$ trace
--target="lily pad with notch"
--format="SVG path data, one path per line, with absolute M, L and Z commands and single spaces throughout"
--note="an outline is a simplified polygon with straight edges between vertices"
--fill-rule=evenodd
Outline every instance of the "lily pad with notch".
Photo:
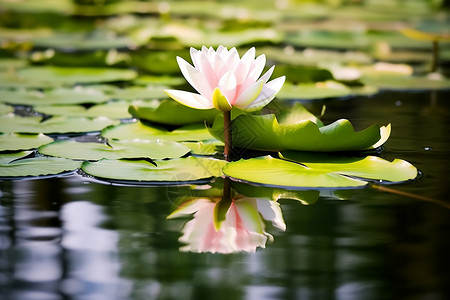
M 409 163 L 403 160 L 396 159 L 392 162 L 387 161 L 376 156 L 358 157 L 340 157 L 336 158 L 328 157 L 322 162 L 320 159 L 316 161 L 289 161 L 266 156 L 246 160 L 242 159 L 238 161 L 227 164 L 223 169 L 224 174 L 234 179 L 257 184 L 290 188 L 349 188 L 364 187 L 372 180 L 383 181 L 387 181 L 391 183 L 398 183 L 413 179 L 417 177 L 417 169 Z M 297 157 L 294 155 L 286 155 L 292 159 Z
M 72 140 L 61 140 L 43 146 L 38 148 L 39 152 L 45 155 L 67 158 L 77 160 L 99 160 L 103 158 L 110 159 L 133 158 L 149 158 L 154 159 L 177 158 L 182 156 L 190 152 L 190 148 L 179 143 L 167 141 L 148 141 L 144 140 L 122 141 L 109 141 L 108 144 L 104 143 L 86 142 L 79 142 Z
M 118 160 L 103 159 L 97 162 L 89 162 L 85 161 L 82 165 L 82 170 L 89 175 L 102 179 L 117 180 L 122 180 L 140 182 L 150 182 L 173 184 L 183 184 L 200 180 L 222 176 L 222 168 L 226 163 L 226 161 L 209 158 L 204 158 L 189 156 L 190 157 L 155 161 L 156 165 L 144 160 L 128 160 L 124 159 Z

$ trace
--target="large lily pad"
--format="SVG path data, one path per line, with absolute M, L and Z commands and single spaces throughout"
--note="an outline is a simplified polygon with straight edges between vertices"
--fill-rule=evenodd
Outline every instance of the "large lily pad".
M 41 176 L 54 175 L 78 169 L 81 164 L 81 162 L 63 158 L 47 157 L 39 157 L 19 159 L 11 160 L 11 155 L 0 155 L 0 177 L 18 177 Z M 26 155 L 26 151 L 23 155 Z
M 43 154 L 51 156 L 82 160 L 99 160 L 103 158 L 111 159 L 130 158 L 149 158 L 154 159 L 175 158 L 180 157 L 190 152 L 190 148 L 179 143 L 166 141 L 147 141 L 143 140 L 125 141 L 111 141 L 107 144 L 103 143 L 89 142 L 79 142 L 72 140 L 66 140 L 62 141 L 58 141 L 39 147 L 38 151 Z
M 332 98 L 337 98 L 348 97 L 354 95 L 351 89 L 345 85 L 334 81 L 328 81 L 326 82 L 308 83 L 304 83 L 296 85 L 288 82 L 283 85 L 283 87 L 277 95 L 278 98 L 283 99 L 306 100 L 310 100 Z
M 114 99 L 128 100 L 149 99 L 158 99 L 167 98 L 167 94 L 164 93 L 164 90 L 168 88 L 167 86 L 159 85 L 149 85 L 144 87 L 140 86 L 133 86 L 125 88 L 111 89 L 109 92 L 110 97 Z
M 103 129 L 101 135 L 106 138 L 110 139 L 129 140 L 137 139 L 150 140 L 157 140 L 159 139 L 169 141 L 197 141 L 214 139 L 213 137 L 203 124 L 194 124 L 181 127 L 172 131 L 167 130 L 159 127 L 147 125 L 139 121 L 135 123 L 120 124 Z
M 349 120 L 342 119 L 325 126 L 313 119 L 309 118 L 304 118 L 300 111 L 305 109 L 300 105 L 292 107 L 291 113 L 283 117 L 279 123 L 277 118 L 274 114 L 258 115 L 240 115 L 232 121 L 232 140 L 233 146 L 252 149 L 277 151 L 288 150 L 313 151 L 329 152 L 334 151 L 357 151 L 380 146 L 379 141 L 386 141 L 390 133 L 390 126 L 382 127 L 374 125 L 360 131 L 355 131 Z M 210 130 L 211 134 L 223 141 L 223 116 L 218 116 Z M 298 117 L 289 117 L 296 114 L 298 114 Z
M 135 48 L 136 44 L 128 38 L 123 36 L 118 36 L 112 32 L 93 31 L 87 34 L 73 33 L 68 34 L 66 33 L 56 33 L 50 36 L 33 38 L 31 41 L 35 47 L 56 49 L 65 51 L 88 50 L 96 50 L 100 49 L 107 50 L 117 48 Z
M 409 76 L 391 76 L 381 75 L 377 76 L 376 75 L 372 76 L 366 76 L 362 79 L 365 83 L 376 86 L 384 90 L 398 90 L 409 91 L 432 90 L 450 90 L 450 80 L 445 78 L 438 77 L 438 78 L 429 77 Z
M 117 123 L 118 122 L 105 117 L 101 117 L 92 119 L 83 117 L 68 117 L 58 116 L 45 120 L 41 117 L 21 117 L 10 114 L 6 115 L 0 116 L 0 132 L 9 133 L 13 132 L 22 133 L 43 133 L 47 134 L 54 133 L 78 133 L 99 131 L 106 127 Z
M 27 105 L 31 106 L 36 105 L 47 105 L 56 104 L 60 105 L 69 104 L 92 103 L 99 103 L 107 101 L 108 97 L 101 91 L 97 89 L 79 87 L 73 88 L 75 89 L 61 88 L 55 89 L 44 92 L 37 90 L 0 90 L 0 101 L 6 103 L 17 105 Z
M 81 169 L 88 174 L 100 178 L 118 180 L 154 182 L 182 183 L 186 182 L 195 181 L 208 178 L 221 176 L 222 172 L 221 169 L 227 162 L 215 159 L 189 156 L 190 157 L 169 160 L 155 161 L 156 166 L 150 162 L 143 160 L 110 160 L 104 159 L 97 162 L 84 162 Z
M 49 66 L 37 66 L 33 67 L 29 67 L 17 70 L 17 77 L 24 81 L 31 82 L 35 85 L 46 86 L 71 85 L 78 84 L 123 81 L 128 81 L 137 77 L 137 73 L 133 70 L 113 68 L 76 68 Z
M 128 112 L 129 105 L 133 103 L 130 101 L 111 101 L 104 104 L 100 104 L 92 106 L 88 108 L 80 105 L 51 105 L 37 106 L 33 107 L 34 111 L 48 115 L 69 116 L 73 116 L 94 118 L 103 116 L 112 119 L 124 119 L 133 117 Z
M 223 169 L 224 174 L 236 179 L 254 183 L 276 186 L 306 188 L 314 188 L 327 187 L 331 188 L 356 187 L 361 187 L 367 185 L 369 181 L 364 179 L 375 180 L 384 180 L 392 182 L 402 182 L 407 180 L 414 179 L 417 175 L 417 169 L 406 161 L 396 159 L 392 163 L 378 157 L 370 156 L 363 158 L 344 158 L 328 159 L 324 163 L 318 162 L 293 162 L 274 158 L 267 156 L 245 160 L 241 160 L 227 164 Z
M 21 134 L 11 133 L 9 134 L 0 134 L 0 151 L 13 151 L 22 150 L 33 149 L 45 144 L 52 143 L 53 139 L 43 134 Z
M 10 106 L 11 105 L 6 105 L 2 103 L 0 103 L 0 114 L 6 114 L 14 112 L 14 107 Z
M 179 125 L 183 125 L 205 122 L 212 124 L 215 118 L 219 113 L 219 111 L 215 109 L 203 110 L 194 109 L 180 104 L 173 100 L 164 100 L 160 102 L 150 102 L 130 106 L 129 111 L 134 117 L 145 120 L 157 123 L 179 126 Z

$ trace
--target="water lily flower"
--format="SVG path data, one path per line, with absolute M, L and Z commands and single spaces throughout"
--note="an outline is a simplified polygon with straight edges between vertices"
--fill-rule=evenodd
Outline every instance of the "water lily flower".
M 217 216 L 217 206 L 226 200 L 210 198 L 203 198 L 191 199 L 185 202 L 181 205 L 168 217 L 169 219 L 187 215 L 193 214 L 193 218 L 185 224 L 182 230 L 183 235 L 178 240 L 185 245 L 179 250 L 194 252 L 230 253 L 242 251 L 249 252 L 255 252 L 257 247 L 265 248 L 267 240 L 273 240 L 273 236 L 265 231 L 265 225 L 263 219 L 271 221 L 275 227 L 285 231 L 286 227 L 279 204 L 277 202 L 264 199 L 258 199 L 239 196 L 231 201 L 225 214 L 225 218 L 218 223 Z
M 211 47 L 207 49 L 204 45 L 200 51 L 191 47 L 190 54 L 193 62 L 193 66 L 180 57 L 177 57 L 177 61 L 183 75 L 189 83 L 199 94 L 178 90 L 164 90 L 170 97 L 182 104 L 197 109 L 208 109 L 215 108 L 222 111 L 230 111 L 232 106 L 247 111 L 255 111 L 260 109 L 272 101 L 283 85 L 285 80 L 285 75 L 268 82 L 274 70 L 273 66 L 262 76 L 260 76 L 265 66 L 266 60 L 265 55 L 261 55 L 255 58 L 255 49 L 254 47 L 249 50 L 240 58 L 235 47 L 229 50 L 225 47 L 219 46 L 216 51 Z

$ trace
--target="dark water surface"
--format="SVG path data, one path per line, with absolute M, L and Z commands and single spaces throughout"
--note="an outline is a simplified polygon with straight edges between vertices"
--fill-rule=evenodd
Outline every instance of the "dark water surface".
M 400 93 L 386 92 L 370 98 L 318 102 L 307 106 L 312 110 L 320 111 L 321 104 L 326 104 L 325 124 L 340 118 L 349 119 L 359 130 L 375 123 L 392 123 L 392 134 L 380 156 L 390 160 L 398 158 L 412 162 L 423 174 L 415 181 L 387 187 L 425 198 L 420 199 L 369 188 L 346 191 L 349 199 L 341 200 L 327 196 L 331 191 L 324 191 L 315 203 L 307 206 L 292 200 L 280 200 L 286 232 L 268 224 L 266 229 L 274 238 L 254 253 L 222 254 L 179 252 L 180 231 L 187 219 L 165 219 L 173 210 L 174 196 L 188 192 L 187 187 L 140 187 L 107 185 L 88 180 L 79 175 L 48 179 L 0 182 L 0 299 L 28 300 L 81 299 L 304 299 L 450 299 L 450 203 L 448 199 L 450 140 L 450 93 Z

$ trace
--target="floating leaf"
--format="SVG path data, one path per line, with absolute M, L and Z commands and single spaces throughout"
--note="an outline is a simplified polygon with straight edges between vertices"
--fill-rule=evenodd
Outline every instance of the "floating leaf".
M 265 115 L 241 115 L 232 120 L 232 138 L 233 146 L 253 149 L 278 151 L 285 150 L 318 151 L 328 152 L 333 151 L 355 151 L 373 148 L 373 145 L 378 145 L 380 140 L 385 141 L 390 131 L 389 124 L 386 128 L 373 125 L 361 131 L 356 132 L 351 124 L 348 120 L 342 119 L 323 127 L 321 123 L 316 124 L 317 120 L 294 118 L 290 118 L 288 114 L 281 119 L 280 124 L 274 114 L 267 114 Z M 223 140 L 223 117 L 219 115 L 216 119 L 210 131 L 217 139 Z M 290 114 L 302 116 L 301 111 L 305 109 L 298 105 L 290 109 Z
M 36 157 L 32 158 L 27 158 L 6 162 L 2 159 L 0 159 L 0 177 L 22 177 L 35 176 L 54 175 L 59 174 L 64 172 L 73 171 L 79 168 L 81 164 L 81 162 L 71 160 L 62 158 L 46 157 Z M 1 158 L 4 155 L 0 155 Z
M 168 88 L 167 86 L 157 85 L 149 85 L 145 87 L 139 86 L 133 86 L 125 88 L 111 89 L 108 93 L 111 98 L 115 99 L 128 100 L 151 99 L 158 99 L 167 98 L 167 94 L 164 93 L 164 90 Z
M 320 162 L 294 162 L 273 158 L 268 156 L 245 160 L 241 160 L 227 164 L 223 169 L 224 174 L 233 178 L 250 182 L 274 186 L 312 188 L 327 187 L 331 188 L 346 187 L 360 187 L 369 184 L 363 179 L 386 180 L 393 182 L 399 182 L 414 179 L 417 175 L 417 169 L 406 161 L 396 159 L 391 163 L 378 157 L 370 156 L 363 158 L 331 158 L 322 163 Z M 361 179 L 347 177 L 349 176 L 361 178 Z
M 215 118 L 219 113 L 219 111 L 215 109 L 201 110 L 191 108 L 180 104 L 173 100 L 164 100 L 160 102 L 153 102 L 144 104 L 130 105 L 129 112 L 135 117 L 152 122 L 171 125 L 175 125 L 175 126 L 206 122 L 212 124 Z
M 10 106 L 11 105 L 6 105 L 2 103 L 0 103 L 0 114 L 6 114 L 14 112 L 14 107 Z
M 176 86 L 185 84 L 186 80 L 182 77 L 178 77 L 165 75 L 160 76 L 142 75 L 144 76 L 140 76 L 133 80 L 133 83 L 137 85 L 142 85 L 146 86 L 148 85 L 169 86 Z
M 223 152 L 223 142 L 214 139 L 210 140 L 194 142 L 181 142 L 182 144 L 187 146 L 191 149 L 191 153 L 197 155 L 212 155 Z
M 89 142 L 79 142 L 72 140 L 64 140 L 54 142 L 43 146 L 38 149 L 39 152 L 45 155 L 81 160 L 99 160 L 103 158 L 111 159 L 130 158 L 149 158 L 154 159 L 175 158 L 180 157 L 190 152 L 190 148 L 179 143 L 166 141 L 147 141 L 143 140 L 125 141 L 111 141 L 107 144 L 103 143 Z
M 47 105 L 56 104 L 60 105 L 69 104 L 94 103 L 99 103 L 107 101 L 108 97 L 100 90 L 89 88 L 77 87 L 73 89 L 63 88 L 54 89 L 44 92 L 37 90 L 0 90 L 0 101 L 6 103 L 17 105 L 27 105 L 31 106 L 36 105 Z
M 100 49 L 107 50 L 117 48 L 135 48 L 136 44 L 127 37 L 118 36 L 112 32 L 94 31 L 89 34 L 77 33 L 56 33 L 50 36 L 38 37 L 32 39 L 31 41 L 35 47 L 56 49 L 57 50 L 69 51 L 84 50 L 96 50 Z
M 366 76 L 362 79 L 365 83 L 376 86 L 384 90 L 398 90 L 409 91 L 432 90 L 450 90 L 450 80 L 440 77 L 436 78 L 413 76 L 392 76 L 380 75 L 378 76 Z
M 128 112 L 129 105 L 133 103 L 130 101 L 111 101 L 107 103 L 95 105 L 88 108 L 80 105 L 76 105 L 72 106 L 68 105 L 63 106 L 61 105 L 37 106 L 33 107 L 34 111 L 48 115 L 69 116 L 87 117 L 92 118 L 99 117 L 103 116 L 112 119 L 124 119 L 133 117 Z
M 170 141 L 197 141 L 214 139 L 213 137 L 203 124 L 194 124 L 181 127 L 172 131 L 169 131 L 165 129 L 154 126 L 146 125 L 139 121 L 135 123 L 121 124 L 109 127 L 104 129 L 101 134 L 104 137 L 109 139 L 130 140 L 134 139 L 153 140 L 158 140 L 158 139 Z
M 84 162 L 81 169 L 88 174 L 97 177 L 107 179 L 153 182 L 162 182 L 181 183 L 200 180 L 208 178 L 221 176 L 221 169 L 227 162 L 215 159 L 189 156 L 190 157 L 159 161 L 155 161 L 156 165 L 144 160 L 110 160 L 104 159 L 97 162 Z
M 0 151 L 11 151 L 22 150 L 33 149 L 45 144 L 52 143 L 53 139 L 43 134 L 22 134 L 10 133 L 8 134 L 0 134 Z
M 46 86 L 69 85 L 88 83 L 95 83 L 121 81 L 128 81 L 137 77 L 137 73 L 133 70 L 113 68 L 76 68 L 49 66 L 37 66 L 33 67 L 29 67 L 17 70 L 17 76 L 20 80 L 30 82 L 36 85 Z
M 0 117 L 0 132 L 11 133 L 9 132 L 28 133 L 43 133 L 47 134 L 54 133 L 73 133 L 92 132 L 99 131 L 108 126 L 117 123 L 116 121 L 103 117 L 93 119 L 81 117 L 68 117 L 58 116 L 45 120 L 41 117 L 21 117 L 10 114 L 1 116 Z
M 347 97 L 352 96 L 353 93 L 351 89 L 345 85 L 334 81 L 326 81 L 328 82 L 306 83 L 296 85 L 286 82 L 283 87 L 277 95 L 278 98 L 283 99 L 308 100 L 318 99 L 335 98 Z

